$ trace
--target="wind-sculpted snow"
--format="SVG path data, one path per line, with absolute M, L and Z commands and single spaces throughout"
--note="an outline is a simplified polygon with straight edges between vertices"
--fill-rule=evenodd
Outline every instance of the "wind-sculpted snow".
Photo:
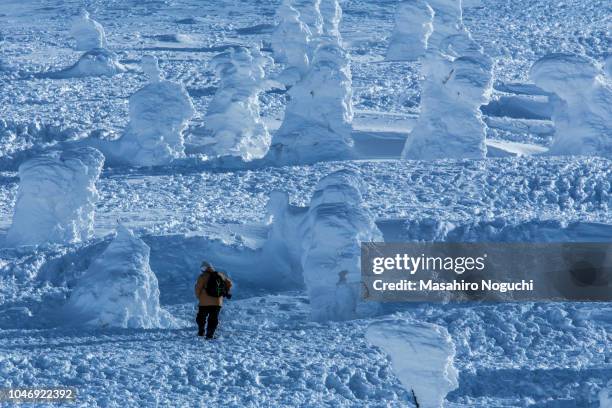
M 548 55 L 538 60 L 531 68 L 530 76 L 534 83 L 546 91 L 551 92 L 553 111 L 552 118 L 555 128 L 555 135 L 549 152 L 553 154 L 566 155 L 597 155 L 607 157 L 612 157 L 612 113 L 610 109 L 612 102 L 612 87 L 603 77 L 603 73 L 592 61 L 585 57 L 572 54 L 557 54 Z
M 434 12 L 430 5 L 424 0 L 404 0 L 399 2 L 397 8 L 395 16 L 395 26 L 386 55 L 386 59 L 390 61 L 415 61 L 424 55 L 428 45 L 429 38 L 433 31 L 433 22 Z
M 380 348 L 389 355 L 393 371 L 400 380 L 405 389 L 411 393 L 420 406 L 430 408 L 442 408 L 447 393 L 458 388 L 458 374 L 453 364 L 455 349 L 452 339 L 444 327 L 422 322 L 397 319 L 388 319 L 370 324 L 366 333 L 367 341 Z
M 79 16 L 75 18 L 71 29 L 70 34 L 75 40 L 75 50 L 82 51 L 89 51 L 96 48 L 106 48 L 106 38 L 104 30 L 101 24 L 91 18 L 87 11 L 83 10 Z
M 317 321 L 345 320 L 369 315 L 376 311 L 376 304 L 366 303 L 361 300 L 361 268 L 360 260 L 361 242 L 382 241 L 382 236 L 369 212 L 363 208 L 362 191 L 365 187 L 359 178 L 358 173 L 347 170 L 340 170 L 324 177 L 318 183 L 302 223 L 301 252 L 301 261 L 305 284 L 310 300 L 312 318 Z
M 235 156 L 247 161 L 263 157 L 268 151 L 271 138 L 265 125 L 260 118 L 259 93 L 264 88 L 265 68 L 272 63 L 270 58 L 261 54 L 257 49 L 250 49 L 243 47 L 236 47 L 216 56 L 211 60 L 211 65 L 220 78 L 220 84 L 209 106 L 204 120 L 206 128 L 212 132 L 212 142 L 209 149 L 212 157 Z
M 68 243 L 87 239 L 92 235 L 95 207 L 98 196 L 96 185 L 104 160 L 103 154 L 92 148 L 82 148 L 63 152 L 55 152 L 46 156 L 34 158 L 23 163 L 19 168 L 20 184 L 11 225 L 6 237 L 6 244 L 13 246 L 42 244 L 47 243 Z
M 285 112 L 283 123 L 273 136 L 271 149 L 268 158 L 277 164 L 310 163 L 323 160 L 335 160 L 350 157 L 353 143 L 351 136 L 353 115 L 350 63 L 346 51 L 333 41 L 322 41 L 316 50 L 312 64 L 306 76 L 289 90 L 290 99 Z
M 98 327 L 141 328 L 146 329 L 173 326 L 173 319 L 166 311 L 160 308 L 158 282 L 149 265 L 150 248 L 129 230 L 120 224 L 116 236 L 103 253 L 96 258 L 78 280 L 63 311 L 66 315 L 66 322 L 77 326 L 86 325 Z

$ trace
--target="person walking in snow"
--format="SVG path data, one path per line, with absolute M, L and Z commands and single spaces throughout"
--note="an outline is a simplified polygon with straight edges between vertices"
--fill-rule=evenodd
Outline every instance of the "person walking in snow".
M 196 321 L 198 325 L 198 336 L 204 336 L 206 327 L 206 339 L 213 339 L 214 333 L 218 325 L 218 320 L 224 297 L 231 298 L 230 290 L 233 282 L 223 273 L 215 270 L 213 266 L 209 262 L 203 261 L 201 267 L 201 273 L 198 278 L 195 287 L 195 295 L 199 302 L 198 313 L 196 317 Z

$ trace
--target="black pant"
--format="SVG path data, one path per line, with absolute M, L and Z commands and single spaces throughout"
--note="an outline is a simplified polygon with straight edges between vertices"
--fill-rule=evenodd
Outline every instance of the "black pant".
M 206 333 L 206 338 L 213 338 L 214 333 L 218 325 L 218 317 L 222 306 L 199 306 L 198 313 L 196 317 L 196 321 L 198 325 L 198 335 L 203 336 L 206 322 L 207 322 Z

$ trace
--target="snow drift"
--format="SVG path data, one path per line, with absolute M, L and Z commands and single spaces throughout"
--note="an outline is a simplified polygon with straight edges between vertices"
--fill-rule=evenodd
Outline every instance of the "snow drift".
M 458 374 L 453 364 L 456 349 L 448 332 L 445 328 L 430 323 L 411 321 L 400 319 L 387 319 L 382 321 L 373 323 L 368 327 L 366 334 L 367 341 L 383 350 L 390 358 L 393 371 L 407 390 L 413 392 L 416 399 L 422 408 L 442 408 L 447 393 L 458 388 Z
M 102 327 L 135 328 L 156 328 L 173 326 L 172 317 L 160 307 L 158 282 L 149 265 L 150 248 L 127 228 L 120 225 L 115 238 L 101 255 L 92 261 L 91 265 L 78 281 L 65 307 L 75 324 Z
M 392 35 L 390 41 L 386 56 L 386 61 L 415 61 L 424 55 L 427 48 L 429 38 L 433 31 L 433 20 L 434 14 L 433 10 L 425 0 L 405 0 L 398 4 L 395 16 L 395 27 Z
M 369 212 L 362 207 L 362 192 L 364 186 L 356 172 L 349 170 L 340 170 L 321 179 L 318 183 L 302 226 L 302 266 L 305 284 L 310 301 L 312 318 L 317 321 L 343 320 L 366 316 L 376 311 L 376 304 L 361 302 L 360 242 L 381 241 L 382 236 Z
M 75 18 L 71 29 L 70 34 L 76 41 L 74 49 L 80 51 L 87 51 L 98 48 L 103 48 L 107 47 L 105 33 L 101 24 L 90 18 L 89 13 L 84 9 L 79 16 Z
M 95 206 L 98 196 L 95 184 L 100 174 L 104 161 L 103 155 L 96 149 L 86 147 L 60 152 L 54 152 L 48 155 L 31 159 L 21 164 L 19 168 L 20 183 L 11 226 L 7 233 L 6 242 L 10 246 L 31 245 L 50 243 L 67 243 L 80 241 L 88 238 L 92 235 Z
M 130 119 L 126 131 L 119 140 L 110 142 L 98 140 L 89 141 L 104 151 L 110 161 L 138 166 L 148 166 L 165 165 L 171 163 L 174 159 L 184 157 L 184 145 L 183 132 L 195 112 L 191 99 L 182 84 L 160 79 L 160 75 L 155 57 L 144 58 L 143 69 L 149 76 L 149 83 L 130 97 L 129 102 L 129 113 Z
M 352 99 L 352 83 L 349 59 L 346 51 L 334 41 L 323 41 L 316 49 L 314 59 L 310 69 L 304 78 L 290 89 L 289 94 L 291 99 L 286 108 L 285 115 L 282 125 L 273 136 L 269 158 L 279 164 L 309 163 L 326 160 L 338 160 L 350 157 L 352 153 L 353 141 L 351 136 L 353 115 Z
M 536 85 L 548 92 L 554 94 L 551 98 L 553 109 L 552 117 L 555 127 L 555 134 L 549 153 L 557 155 L 599 155 L 605 157 L 612 157 L 612 114 L 609 109 L 612 104 L 612 90 L 603 77 L 603 73 L 595 63 L 586 57 L 577 55 L 556 53 L 545 56 L 536 61 L 530 71 L 530 76 Z
M 260 117 L 258 96 L 264 84 L 265 73 L 264 67 L 272 62 L 270 58 L 264 56 L 256 49 L 249 49 L 245 47 L 236 47 L 214 57 L 210 63 L 220 78 L 220 85 L 209 106 L 205 119 L 205 125 L 212 133 L 214 142 L 209 146 L 212 157 L 231 156 L 236 156 L 248 161 L 263 157 L 268 151 L 271 139 L 267 129 Z

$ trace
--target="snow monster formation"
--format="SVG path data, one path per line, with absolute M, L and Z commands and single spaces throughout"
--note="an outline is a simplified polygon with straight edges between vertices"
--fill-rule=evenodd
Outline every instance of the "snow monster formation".
M 609 84 L 605 81 L 603 71 L 592 61 L 586 57 L 573 54 L 565 54 L 558 53 L 545 56 L 536 61 L 530 71 L 530 77 L 537 86 L 553 94 L 550 98 L 553 108 L 552 118 L 555 128 L 555 133 L 549 153 L 556 155 L 595 155 L 612 158 L 612 112 L 610 108 L 612 104 L 612 90 Z
M 302 236 L 302 266 L 304 281 L 310 301 L 312 318 L 316 321 L 345 320 L 372 315 L 377 309 L 377 304 L 361 302 L 360 242 L 382 241 L 382 235 L 369 212 L 362 207 L 362 192 L 365 188 L 357 173 L 351 170 L 340 170 L 321 179 L 316 188 L 301 226 Z
M 141 167 L 147 166 L 166 165 L 174 160 L 185 156 L 183 132 L 195 112 L 192 102 L 183 85 L 165 80 L 161 80 L 156 57 L 146 56 L 142 62 L 143 69 L 149 76 L 149 83 L 130 97 L 129 102 L 129 121 L 126 131 L 118 141 L 109 143 L 105 147 L 110 157 L 115 161 Z
M 492 89 L 492 62 L 483 52 L 482 48 L 475 43 L 462 23 L 460 0 L 430 0 L 429 5 L 434 10 L 433 31 L 428 40 L 425 55 L 421 60 L 423 77 L 421 97 L 420 116 L 412 131 L 408 136 L 401 156 L 406 159 L 477 159 L 484 158 L 486 154 L 486 127 L 479 107 L 488 102 Z
M 353 141 L 351 136 L 353 115 L 352 100 L 352 81 L 349 61 L 347 53 L 336 41 L 322 41 L 315 51 L 314 59 L 306 76 L 289 90 L 290 100 L 285 111 L 283 123 L 273 136 L 269 159 L 278 164 L 304 164 L 327 160 L 341 160 L 351 156 Z
M 75 64 L 67 68 L 54 72 L 45 73 L 40 76 L 56 79 L 76 78 L 94 76 L 112 76 L 127 71 L 126 67 L 120 63 L 117 54 L 104 48 L 95 48 L 84 53 Z
M 81 15 L 74 21 L 70 34 L 76 41 L 75 49 L 84 52 L 77 62 L 71 66 L 59 71 L 41 74 L 41 76 L 56 79 L 74 78 L 92 76 L 110 76 L 127 71 L 127 68 L 119 62 L 119 57 L 113 52 L 107 49 L 106 39 L 103 27 L 97 21 L 90 19 L 88 11 L 83 11 Z
M 96 186 L 104 161 L 104 157 L 97 149 L 85 147 L 61 152 L 54 152 L 48 155 L 31 159 L 21 164 L 19 168 L 20 183 L 12 223 L 6 237 L 6 244 L 10 246 L 35 245 L 50 243 L 65 244 L 85 240 L 92 236 L 95 207 L 98 196 Z
M 104 252 L 94 259 L 88 269 L 78 281 L 66 305 L 66 311 L 78 325 L 101 327 L 132 328 L 142 328 L 146 329 L 172 326 L 172 317 L 160 307 L 158 281 L 149 264 L 150 248 L 129 230 L 120 224 L 116 236 Z
M 386 56 L 386 61 L 415 61 L 424 56 L 428 45 L 429 38 L 433 31 L 433 20 L 434 14 L 433 10 L 425 0 L 404 0 L 398 4 L 395 16 L 395 27 L 389 45 Z
M 288 3 L 284 1 L 277 11 L 277 16 L 279 23 L 271 39 L 271 44 L 274 54 L 274 58 L 275 62 L 287 64 L 287 68 L 279 75 L 279 81 L 287 85 L 293 85 L 305 75 L 309 67 L 309 56 L 311 48 L 310 41 L 311 33 L 307 25 L 300 20 L 300 13 Z
M 90 18 L 89 13 L 84 9 L 79 16 L 74 21 L 69 35 L 74 38 L 76 42 L 74 49 L 80 51 L 89 51 L 96 48 L 106 48 L 107 44 L 104 29 L 100 23 Z
M 380 348 L 388 355 L 391 360 L 392 369 L 406 390 L 412 392 L 421 407 L 434 408 L 442 408 L 447 394 L 458 387 L 458 374 L 453 364 L 455 353 L 455 346 L 446 328 L 429 323 L 399 319 L 387 319 L 372 324 L 367 328 L 366 337 L 368 342 Z
M 260 118 L 258 95 L 263 86 L 265 75 L 264 67 L 272 62 L 271 58 L 263 56 L 257 49 L 250 49 L 243 47 L 235 47 L 214 57 L 211 61 L 211 65 L 221 79 L 219 87 L 210 104 L 205 119 L 205 125 L 212 133 L 214 142 L 210 147 L 211 155 L 215 157 L 230 156 L 240 157 L 245 161 L 261 158 L 268 152 L 271 138 L 265 125 Z
M 339 26 L 342 18 L 342 10 L 339 4 L 338 0 L 320 0 L 319 7 L 323 23 L 322 28 L 323 32 L 323 36 L 330 38 L 336 39 L 340 45 L 341 39 L 341 35 L 339 30 Z
M 300 14 L 300 19 L 309 29 L 313 38 L 317 38 L 323 34 L 323 19 L 320 8 L 321 0 L 293 0 L 293 6 Z

